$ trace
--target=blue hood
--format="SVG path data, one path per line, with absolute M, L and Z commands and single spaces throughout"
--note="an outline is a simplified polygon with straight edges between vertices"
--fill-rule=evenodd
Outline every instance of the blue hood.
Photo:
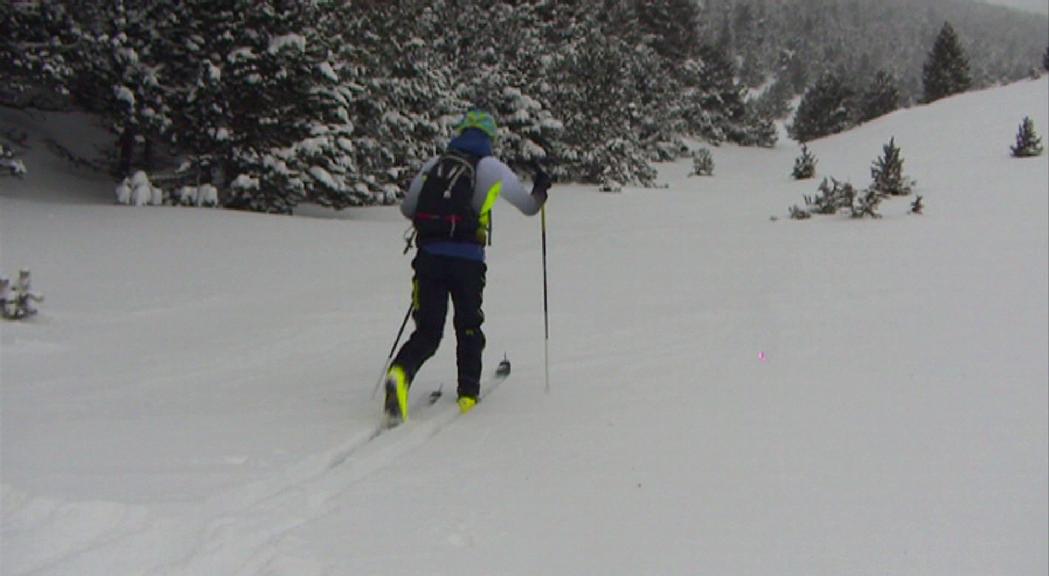
M 448 148 L 468 153 L 481 158 L 492 155 L 492 146 L 491 139 L 483 131 L 474 128 L 470 128 L 465 130 L 457 136 L 449 143 Z

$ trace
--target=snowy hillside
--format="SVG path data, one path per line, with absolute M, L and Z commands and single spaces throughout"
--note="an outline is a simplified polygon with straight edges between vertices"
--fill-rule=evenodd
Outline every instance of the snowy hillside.
M 1007 154 L 1021 119 L 1030 114 L 1043 141 L 1049 133 L 1049 86 L 1045 77 L 894 113 L 850 132 L 809 144 L 819 159 L 817 180 L 795 182 L 788 176 L 799 149 L 783 141 L 775 149 L 714 148 L 715 176 L 689 179 L 687 162 L 659 167 L 667 188 L 604 194 L 583 186 L 555 186 L 548 211 L 551 394 L 544 393 L 542 289 L 538 221 L 497 207 L 486 294 L 487 370 L 508 353 L 514 373 L 471 414 L 458 418 L 448 394 L 434 407 L 418 408 L 409 424 L 373 438 L 381 403 L 370 395 L 408 301 L 409 259 L 401 255 L 404 221 L 394 207 L 359 209 L 336 216 L 282 217 L 193 208 L 113 206 L 111 181 L 55 160 L 40 139 L 83 142 L 82 118 L 50 118 L 47 124 L 4 109 L 0 124 L 31 132 L 26 180 L 0 179 L 0 270 L 9 276 L 26 266 L 46 299 L 32 322 L 0 324 L 1 573 L 5 575 L 476 575 L 595 574 L 875 575 L 1046 574 L 1049 560 L 1049 155 L 1018 161 Z M 926 204 L 925 215 L 908 215 L 910 198 L 885 200 L 881 220 L 787 219 L 787 207 L 814 193 L 822 175 L 868 185 L 870 164 L 893 136 Z M 420 407 L 431 389 L 454 389 L 454 338 L 419 374 L 412 396 Z

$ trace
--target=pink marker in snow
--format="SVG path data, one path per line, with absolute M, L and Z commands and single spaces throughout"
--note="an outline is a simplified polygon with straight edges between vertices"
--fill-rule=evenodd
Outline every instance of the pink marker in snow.
M 763 362 L 767 360 L 767 357 L 766 352 L 762 351 L 758 353 L 758 357 L 759 361 Z

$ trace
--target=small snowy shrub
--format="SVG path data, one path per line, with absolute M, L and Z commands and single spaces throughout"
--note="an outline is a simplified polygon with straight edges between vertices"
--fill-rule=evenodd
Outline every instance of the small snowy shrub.
M 10 280 L 6 275 L 0 274 L 0 315 L 5 319 L 9 317 L 9 307 L 14 300 L 13 290 L 11 288 Z
M 920 215 L 923 213 L 924 206 L 922 201 L 923 197 L 920 195 L 916 195 L 916 199 L 912 202 L 911 206 L 910 213 Z
M 895 145 L 893 137 L 883 148 L 883 155 L 872 164 L 871 171 L 872 179 L 871 190 L 886 196 L 904 196 L 910 194 L 915 183 L 914 181 L 903 176 L 903 160 L 900 154 L 900 149 Z
M 1010 148 L 1012 156 L 1019 158 L 1039 156 L 1043 150 L 1040 137 L 1036 133 L 1033 122 L 1029 117 L 1025 117 L 1018 130 L 1016 138 L 1016 144 Z
M 126 179 L 116 187 L 115 194 L 117 203 L 123 205 L 131 205 L 131 197 L 132 191 L 128 180 Z
M 814 154 L 810 152 L 805 144 L 801 145 L 802 155 L 796 158 L 792 174 L 793 178 L 797 180 L 812 178 L 815 174 L 815 169 L 818 162 Z
M 868 217 L 876 219 L 881 217 L 877 210 L 884 195 L 873 188 L 868 188 L 863 194 L 855 197 L 853 204 L 849 207 L 852 218 L 861 218 Z
M 137 206 L 160 205 L 164 204 L 164 195 L 163 190 L 152 185 L 146 172 L 138 171 L 132 177 L 124 179 L 117 187 L 115 191 L 116 201 L 120 204 Z
M 789 208 L 791 219 L 807 219 L 815 214 L 828 215 L 836 214 L 842 210 L 848 210 L 853 219 L 866 217 L 877 218 L 881 217 L 877 210 L 884 195 L 872 188 L 859 192 L 848 182 L 843 183 L 832 177 L 823 179 L 818 189 L 818 194 L 813 197 L 804 196 L 806 208 L 802 209 L 796 205 Z
M 194 206 L 197 202 L 197 194 L 198 188 L 191 186 L 182 186 L 174 191 L 172 195 L 172 204 L 178 206 Z
M 818 193 L 815 197 L 803 196 L 807 208 L 810 213 L 827 215 L 834 214 L 843 209 L 852 209 L 853 203 L 856 196 L 856 189 L 848 182 L 843 183 L 831 177 L 823 179 L 818 189 Z
M 35 304 L 43 301 L 43 296 L 32 291 L 29 270 L 25 269 L 19 271 L 18 281 L 12 286 L 10 281 L 6 276 L 0 275 L 0 314 L 4 319 L 19 320 L 35 315 L 38 311 Z
M 216 187 L 210 184 L 204 184 L 197 189 L 196 204 L 197 206 L 206 207 L 216 207 L 219 205 L 218 194 Z
M 172 204 L 181 206 L 218 207 L 218 191 L 212 184 L 204 184 L 198 187 L 196 186 L 182 186 L 173 193 L 172 198 Z
M 24 164 L 21 160 L 17 159 L 14 150 L 3 144 L 0 144 L 0 175 L 8 175 L 17 177 L 21 177 L 25 175 L 27 171 Z
M 702 176 L 712 176 L 714 169 L 714 161 L 710 150 L 706 148 L 700 148 L 693 153 L 693 171 L 688 175 L 693 176 L 697 175 Z
M 789 208 L 789 214 L 791 219 L 802 220 L 811 218 L 811 213 L 806 210 L 801 208 L 796 205 L 794 205 Z

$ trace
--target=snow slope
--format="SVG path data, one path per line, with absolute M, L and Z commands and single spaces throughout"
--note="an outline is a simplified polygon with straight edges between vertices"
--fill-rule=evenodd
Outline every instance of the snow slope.
M 399 575 L 666 574 L 1045 574 L 1049 569 L 1049 156 L 1012 160 L 1007 151 L 1023 115 L 1031 115 L 1040 134 L 1049 134 L 1049 89 L 1044 78 L 901 111 L 850 132 L 812 143 L 820 173 L 866 186 L 871 162 L 894 136 L 927 207 L 925 216 L 908 215 L 909 198 L 885 201 L 880 221 L 825 217 L 798 223 L 785 217 L 819 182 L 789 180 L 796 147 L 786 142 L 771 150 L 715 148 L 715 177 L 686 179 L 687 162 L 660 167 L 668 188 L 603 194 L 583 186 L 557 186 L 548 212 L 551 393 L 545 395 L 539 225 L 503 205 L 497 208 L 486 295 L 487 366 L 509 353 L 514 373 L 470 415 L 457 418 L 449 395 L 401 428 L 373 437 L 381 402 L 370 395 L 408 301 L 409 261 L 400 255 L 404 223 L 394 207 L 354 210 L 337 218 L 279 217 L 201 209 L 110 206 L 111 183 L 56 162 L 37 138 L 66 134 L 70 119 L 33 120 L 2 110 L 0 122 L 33 131 L 26 181 L 0 180 L 0 270 L 32 269 L 35 288 L 47 297 L 33 323 L 1 323 L 0 476 L 2 487 L 1 574 Z M 454 390 L 453 335 L 417 378 L 413 401 L 442 384 Z

